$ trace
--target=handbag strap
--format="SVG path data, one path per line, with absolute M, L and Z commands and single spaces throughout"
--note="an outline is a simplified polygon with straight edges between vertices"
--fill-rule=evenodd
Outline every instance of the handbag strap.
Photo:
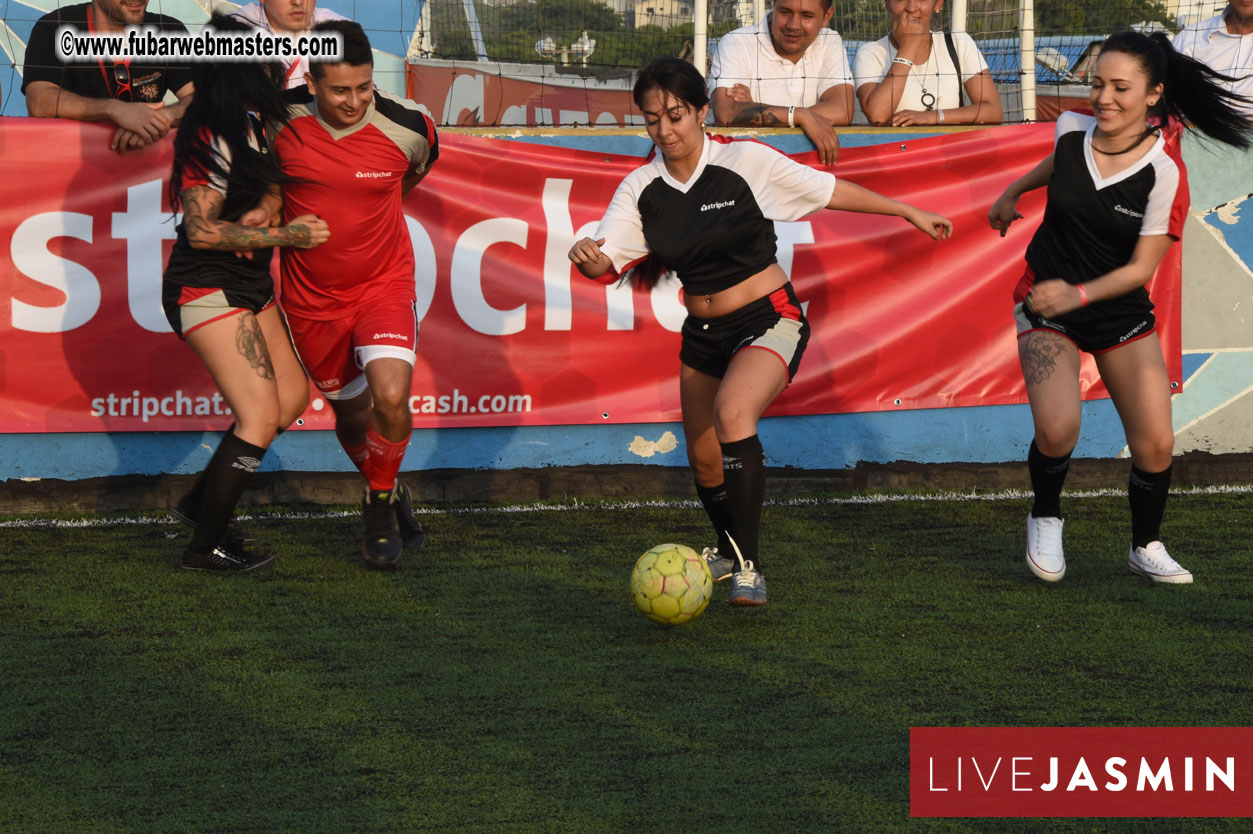
M 966 93 L 965 93 L 962 75 L 962 71 L 955 44 L 953 34 L 948 31 L 944 31 L 944 37 L 949 55 L 957 74 L 960 106 L 964 107 L 967 103 Z

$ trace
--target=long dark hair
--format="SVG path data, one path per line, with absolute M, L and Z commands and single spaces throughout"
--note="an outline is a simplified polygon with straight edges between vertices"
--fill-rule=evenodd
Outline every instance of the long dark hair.
M 642 102 L 646 93 L 655 88 L 670 94 L 696 112 L 710 103 L 704 79 L 692 64 L 676 57 L 655 59 L 640 70 L 632 92 L 636 106 L 642 110 Z M 651 290 L 660 280 L 668 268 L 654 255 L 650 254 L 622 275 L 620 281 L 629 281 L 636 290 Z M 655 146 L 650 153 L 650 159 L 655 151 Z
M 1204 63 L 1176 51 L 1167 35 L 1159 32 L 1148 35 L 1133 31 L 1124 31 L 1109 37 L 1102 46 L 1101 52 L 1119 52 L 1135 58 L 1148 77 L 1150 89 L 1159 84 L 1163 84 L 1163 92 L 1157 104 L 1150 108 L 1150 114 L 1161 118 L 1163 122 L 1172 118 L 1192 126 L 1214 140 L 1242 149 L 1248 149 L 1253 141 L 1253 125 L 1237 105 L 1246 102 L 1245 98 L 1221 86 L 1221 82 L 1230 82 L 1234 79 L 1214 70 Z
M 177 211 L 181 203 L 182 181 L 186 172 L 195 171 L 227 182 L 228 203 L 222 211 L 223 219 L 231 219 L 256 204 L 269 186 L 282 181 L 278 158 L 264 148 L 260 153 L 248 143 L 255 130 L 245 111 L 250 110 L 266 125 L 287 123 L 287 105 L 278 86 L 283 72 L 278 64 L 224 61 L 192 64 L 193 97 L 186 110 L 174 140 L 174 161 L 169 187 L 171 209 Z M 243 21 L 215 12 L 207 24 L 217 31 L 248 33 L 252 29 Z M 215 136 L 225 143 L 230 155 L 229 163 L 214 146 Z

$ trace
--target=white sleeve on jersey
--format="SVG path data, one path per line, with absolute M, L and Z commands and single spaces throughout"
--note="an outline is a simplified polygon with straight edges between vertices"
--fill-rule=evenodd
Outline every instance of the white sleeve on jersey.
M 745 142 L 750 149 L 752 165 L 740 171 L 749 183 L 763 215 L 771 221 L 795 221 L 828 206 L 833 194 L 836 181 L 834 174 L 817 170 L 798 162 L 771 147 L 755 142 Z
M 1170 234 L 1170 221 L 1179 184 L 1179 169 L 1170 158 L 1163 153 L 1161 163 L 1154 166 L 1156 178 L 1145 209 L 1140 232 L 1141 236 Z
M 602 253 L 609 258 L 615 270 L 621 272 L 629 265 L 645 257 L 649 252 L 642 228 L 642 220 L 638 208 L 639 188 L 651 180 L 637 170 L 623 180 L 616 191 L 595 233 L 595 239 L 604 239 L 605 243 L 601 247 Z
M 1087 116 L 1071 111 L 1066 111 L 1059 115 L 1056 122 L 1054 144 L 1066 133 L 1086 130 L 1095 119 L 1091 116 Z

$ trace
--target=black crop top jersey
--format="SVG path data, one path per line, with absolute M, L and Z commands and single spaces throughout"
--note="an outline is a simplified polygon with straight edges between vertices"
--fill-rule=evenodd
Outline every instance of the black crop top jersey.
M 241 257 L 230 251 L 193 248 L 188 240 L 184 223 L 180 222 L 176 228 L 177 236 L 164 275 L 167 281 L 181 286 L 200 287 L 214 287 L 236 283 L 249 285 L 259 282 L 267 284 L 271 281 L 270 268 L 273 250 L 269 248 L 252 250 L 251 257 Z M 180 192 L 196 186 L 208 186 L 223 196 L 223 202 L 219 216 L 225 222 L 237 222 L 245 212 L 256 206 L 266 189 L 266 183 L 228 182 L 232 161 L 230 146 L 220 137 L 212 135 L 206 127 L 201 132 L 217 154 L 219 163 L 227 169 L 227 179 L 189 163 L 183 170 L 179 186 Z M 248 117 L 251 130 L 248 138 L 250 147 L 261 154 L 272 153 L 259 120 L 250 112 Z
M 1159 135 L 1153 147 L 1132 166 L 1106 179 L 1101 177 L 1094 160 L 1091 143 L 1096 117 L 1067 111 L 1057 120 L 1053 172 L 1049 183 L 1044 217 L 1026 252 L 1026 259 L 1038 281 L 1059 278 L 1074 284 L 1094 279 L 1128 263 L 1141 236 L 1166 234 L 1179 240 L 1188 208 L 1188 193 L 1182 162 L 1172 156 L 1164 138 Z
M 628 175 L 616 191 L 595 235 L 606 240 L 600 250 L 612 261 L 614 274 L 623 273 L 651 253 L 676 273 L 687 294 L 709 294 L 731 287 L 776 262 L 775 220 L 792 222 L 828 205 L 835 186 L 835 176 L 798 163 L 776 149 L 753 140 L 734 140 L 719 136 L 706 136 L 700 161 L 687 183 L 680 183 L 667 173 L 661 154 Z

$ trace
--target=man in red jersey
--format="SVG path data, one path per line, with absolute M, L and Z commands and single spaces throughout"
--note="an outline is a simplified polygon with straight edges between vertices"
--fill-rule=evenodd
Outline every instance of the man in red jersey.
M 404 545 L 420 546 L 425 536 L 412 513 L 410 491 L 397 477 L 413 426 L 408 404 L 418 329 L 415 307 L 415 260 L 401 204 L 403 196 L 423 178 L 439 154 L 434 124 L 412 103 L 375 90 L 371 48 L 362 27 L 350 21 L 327 21 L 314 27 L 315 33 L 341 33 L 345 42 L 339 63 L 311 63 L 304 90 L 291 90 L 290 122 L 274 140 L 288 182 L 283 188 L 283 217 L 292 218 L 315 210 L 334 231 L 334 243 L 312 257 L 304 252 L 280 260 L 281 301 L 298 354 L 311 378 L 335 411 L 337 437 L 368 483 L 363 508 L 365 535 L 363 558 L 374 566 L 394 566 Z

